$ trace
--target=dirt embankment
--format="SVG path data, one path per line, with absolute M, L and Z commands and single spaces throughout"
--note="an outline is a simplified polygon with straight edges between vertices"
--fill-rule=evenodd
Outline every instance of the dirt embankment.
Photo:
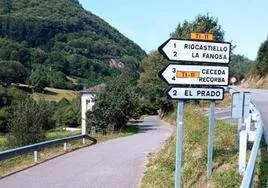
M 243 80 L 241 86 L 245 88 L 263 88 L 268 89 L 268 75 L 264 76 L 266 77 L 261 77 L 251 76 L 247 77 L 244 81 Z

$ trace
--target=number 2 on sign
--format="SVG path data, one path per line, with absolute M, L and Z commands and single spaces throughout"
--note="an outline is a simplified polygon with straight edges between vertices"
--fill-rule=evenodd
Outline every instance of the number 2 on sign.
M 175 90 L 173 90 L 173 96 L 177 96 L 177 91 Z

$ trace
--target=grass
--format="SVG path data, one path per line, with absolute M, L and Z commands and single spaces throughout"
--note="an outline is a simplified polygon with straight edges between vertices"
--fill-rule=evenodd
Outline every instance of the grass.
M 267 75 L 263 77 L 249 76 L 246 80 L 242 85 L 244 87 L 249 88 L 264 89 L 268 89 L 268 75 Z
M 260 149 L 259 155 L 257 159 L 255 174 L 255 186 L 253 187 L 260 187 L 260 188 L 264 187 L 268 187 L 268 150 L 267 146 L 263 143 L 262 142 Z
M 81 130 L 76 131 L 72 131 L 58 130 L 50 130 L 52 131 L 48 131 L 46 134 L 46 140 L 50 140 L 62 138 L 73 136 L 81 134 Z
M 6 160 L 0 161 L 0 177 L 3 176 L 7 175 L 12 173 L 32 166 L 36 164 L 33 160 L 33 153 L 28 153 L 30 154 L 27 154 L 11 158 Z M 71 142 L 69 146 L 67 151 L 65 152 L 62 145 L 55 147 L 47 148 L 43 149 L 38 152 L 38 157 L 39 163 L 52 158 L 59 155 L 76 150 L 83 147 L 91 145 L 93 143 L 87 139 L 86 144 L 82 144 L 82 141 L 75 141 Z M 138 126 L 134 124 L 129 124 L 123 128 L 119 134 L 110 134 L 106 135 L 96 134 L 95 136 L 91 136 L 98 140 L 96 141 L 99 142 L 103 142 L 108 140 L 132 135 L 138 132 Z M 81 133 L 80 131 L 76 131 L 72 132 L 59 130 L 54 130 L 46 133 L 47 140 L 55 139 L 58 138 L 62 138 L 70 136 L 77 135 Z M 4 149 L 4 145 L 5 144 L 1 145 L 2 142 L 5 143 L 6 135 L 1 134 L 3 135 L 0 135 L 0 148 L 3 147 Z
M 49 87 L 45 88 L 45 89 L 44 93 L 38 93 L 36 92 L 32 94 L 32 96 L 35 100 L 39 100 L 41 99 L 51 101 L 59 101 L 63 98 L 65 98 L 70 101 L 76 97 L 77 95 L 77 93 L 75 91 L 71 90 L 58 89 L 52 88 L 47 88 Z
M 139 128 L 138 127 L 137 125 L 133 124 L 128 124 L 127 126 L 123 127 L 121 131 L 119 132 L 121 133 L 115 134 L 110 134 L 104 135 L 100 134 L 96 134 L 91 136 L 95 138 L 95 140 L 96 138 L 98 142 L 102 142 L 113 139 L 121 137 L 131 136 L 132 135 L 138 133 Z
M 225 123 L 222 121 L 215 121 L 214 136 L 213 170 L 212 175 L 209 179 L 206 175 L 208 124 L 208 118 L 203 115 L 198 106 L 186 105 L 184 120 L 183 156 L 182 179 L 182 187 L 218 187 L 231 188 L 240 187 L 241 182 L 243 177 L 238 172 L 238 152 L 236 148 L 236 127 Z M 174 133 L 167 141 L 163 150 L 157 154 L 151 153 L 148 157 L 149 159 L 148 168 L 142 180 L 141 187 L 144 188 L 168 188 L 174 187 L 176 136 Z M 268 147 L 262 142 L 257 159 L 254 176 L 253 187 L 268 187 Z M 175 125 L 176 116 L 176 112 L 172 112 L 165 120 Z M 249 159 L 252 144 L 249 144 L 247 155 Z
M 239 187 L 242 178 L 238 172 L 238 154 L 236 148 L 236 127 L 226 124 L 222 121 L 215 121 L 214 140 L 213 174 L 211 178 L 207 178 L 206 174 L 207 152 L 208 123 L 208 119 L 202 114 L 199 111 L 191 109 L 187 106 L 185 110 L 184 121 L 183 161 L 182 176 L 182 187 Z M 156 154 L 149 155 L 149 159 L 148 168 L 142 181 L 141 187 L 148 188 L 168 188 L 174 187 L 175 156 L 176 136 L 174 133 L 168 140 L 163 150 Z M 176 113 L 174 112 L 166 119 L 174 122 L 174 117 L 176 117 Z
M 7 140 L 5 134 L 0 134 L 0 151 L 2 151 L 6 149 L 7 149 Z

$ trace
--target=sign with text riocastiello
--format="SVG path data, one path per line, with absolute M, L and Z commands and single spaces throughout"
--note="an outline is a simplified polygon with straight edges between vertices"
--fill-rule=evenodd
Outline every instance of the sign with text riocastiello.
M 159 52 L 164 56 L 170 61 L 198 62 L 217 63 L 228 64 L 230 61 L 230 56 L 231 44 L 229 43 L 225 43 L 211 42 L 203 41 L 187 40 L 173 39 L 171 38 L 159 47 Z

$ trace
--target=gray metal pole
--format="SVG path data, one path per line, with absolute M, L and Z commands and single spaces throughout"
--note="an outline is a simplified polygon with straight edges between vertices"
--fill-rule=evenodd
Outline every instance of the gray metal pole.
M 181 100 L 178 102 L 177 115 L 177 127 L 176 150 L 176 164 L 175 181 L 175 188 L 180 188 L 181 182 L 181 172 L 182 162 L 183 144 L 183 118 L 184 106 L 184 102 L 185 101 Z
M 209 178 L 212 174 L 212 165 L 213 149 L 213 143 L 214 127 L 214 121 L 215 105 L 215 101 L 211 101 L 210 104 L 210 109 L 209 126 L 208 143 L 208 149 L 207 166 L 207 175 Z

